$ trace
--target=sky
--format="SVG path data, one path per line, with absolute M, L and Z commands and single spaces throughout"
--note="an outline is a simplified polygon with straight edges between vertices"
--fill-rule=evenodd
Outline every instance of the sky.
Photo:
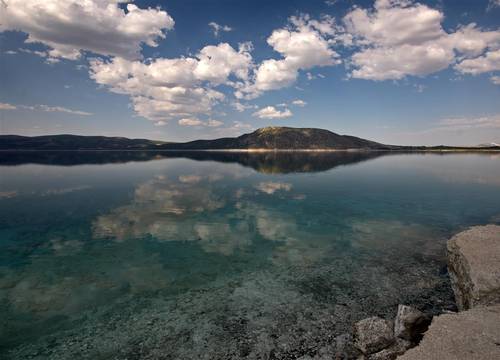
M 316 127 L 390 144 L 413 145 L 475 145 L 500 141 L 500 0 L 375 0 L 167 0 L 0 0 L 0 134 L 38 135 L 61 134 L 120 136 L 170 141 L 182 141 L 240 135 L 267 126 Z

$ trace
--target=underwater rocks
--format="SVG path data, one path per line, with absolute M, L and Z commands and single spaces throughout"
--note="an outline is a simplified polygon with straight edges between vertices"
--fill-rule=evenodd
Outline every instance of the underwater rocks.
M 391 322 L 378 317 L 369 317 L 371 318 L 364 319 L 358 322 L 354 325 L 355 344 L 364 354 L 369 354 L 377 352 L 391 345 L 395 340 Z
M 488 225 L 486 226 L 477 226 L 456 235 L 448 241 L 447 245 L 448 251 L 448 266 L 452 285 L 459 310 L 466 310 L 478 305 L 491 305 L 500 302 L 500 226 L 494 225 Z
M 394 322 L 377 317 L 371 317 L 357 322 L 354 326 L 354 341 L 355 345 L 363 354 L 357 359 L 362 360 L 393 360 L 410 348 L 416 345 L 420 339 L 422 333 L 426 331 L 431 318 L 418 310 L 406 305 L 399 305 L 396 318 Z

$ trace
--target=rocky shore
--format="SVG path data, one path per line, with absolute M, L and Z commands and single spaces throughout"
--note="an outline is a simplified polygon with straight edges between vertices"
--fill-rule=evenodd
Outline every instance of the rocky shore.
M 396 317 L 393 322 L 377 317 L 367 318 L 356 323 L 354 327 L 354 345 L 361 354 L 358 360 L 390 360 L 394 359 L 407 360 L 450 360 L 467 359 L 476 360 L 500 359 L 500 226 L 488 225 L 473 227 L 454 236 L 447 242 L 448 258 L 448 268 L 451 282 L 459 312 L 442 314 L 432 319 L 420 311 L 405 305 L 399 305 Z

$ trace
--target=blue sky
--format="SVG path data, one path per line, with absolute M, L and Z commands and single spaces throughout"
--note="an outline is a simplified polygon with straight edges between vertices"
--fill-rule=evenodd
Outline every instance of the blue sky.
M 238 135 L 265 126 L 317 127 L 393 144 L 426 144 L 474 145 L 487 142 L 500 142 L 500 1 L 429 1 L 391 0 L 365 1 L 336 0 L 239 1 L 191 0 L 152 1 L 62 0 L 4 0 L 0 7 L 0 134 L 36 135 L 64 133 L 136 137 L 175 141 Z

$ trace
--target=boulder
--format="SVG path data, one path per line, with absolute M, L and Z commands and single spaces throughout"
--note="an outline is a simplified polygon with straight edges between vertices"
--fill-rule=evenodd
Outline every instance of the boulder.
M 354 331 L 355 345 L 363 354 L 372 354 L 390 346 L 394 341 L 393 327 L 391 322 L 378 317 L 369 317 L 371 318 L 364 319 L 358 322 L 354 326 Z
M 455 295 L 457 305 L 460 310 L 466 310 L 478 305 L 489 305 L 500 303 L 500 226 L 494 225 L 473 227 L 456 235 L 448 241 L 447 245 L 448 255 L 448 265 L 451 282 Z
M 422 334 L 426 331 L 431 321 L 431 319 L 423 313 L 416 309 L 409 306 L 403 305 L 399 305 L 398 308 L 394 326 L 394 330 L 395 336 L 404 339 L 412 341 L 417 342 L 421 339 Z
M 419 345 L 409 350 L 404 354 L 396 359 L 401 360 L 456 360 L 460 359 L 475 360 L 493 360 L 500 359 L 500 305 L 485 307 L 479 306 L 470 310 L 452 314 L 446 314 L 435 317 Z

